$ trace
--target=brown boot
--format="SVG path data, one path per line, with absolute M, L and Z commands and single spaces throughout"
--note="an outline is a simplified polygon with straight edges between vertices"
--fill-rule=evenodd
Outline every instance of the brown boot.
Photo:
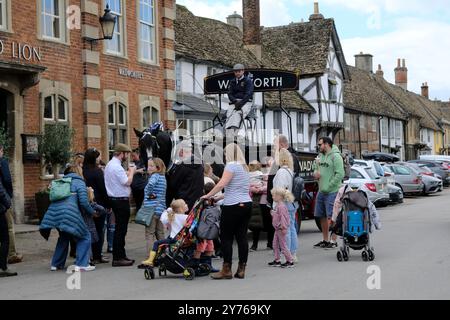
M 231 264 L 229 263 L 223 263 L 223 266 L 221 271 L 217 273 L 212 274 L 210 278 L 218 280 L 223 279 L 232 279 L 233 275 L 232 277 Z
M 240 279 L 244 279 L 245 275 L 245 273 L 246 263 L 239 263 L 238 266 L 238 268 L 235 274 L 234 273 L 234 277 Z

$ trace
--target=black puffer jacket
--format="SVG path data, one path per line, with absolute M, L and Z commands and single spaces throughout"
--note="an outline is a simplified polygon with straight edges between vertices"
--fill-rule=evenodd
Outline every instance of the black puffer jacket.
M 176 164 L 169 170 L 167 178 L 168 183 L 166 202 L 168 207 L 173 199 L 183 199 L 191 210 L 195 203 L 203 195 L 204 183 L 204 168 L 199 160 L 194 161 L 193 157 L 190 163 L 184 163 Z

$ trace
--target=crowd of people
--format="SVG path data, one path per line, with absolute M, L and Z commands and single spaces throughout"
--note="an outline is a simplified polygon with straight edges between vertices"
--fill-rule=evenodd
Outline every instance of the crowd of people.
M 268 265 L 290 268 L 297 263 L 298 240 L 296 226 L 296 215 L 300 205 L 293 195 L 294 179 L 299 171 L 299 165 L 287 138 L 281 135 L 275 139 L 273 157 L 266 157 L 260 161 L 252 161 L 247 165 L 244 154 L 239 145 L 233 143 L 226 146 L 224 153 L 226 164 L 222 170 L 210 164 L 204 164 L 197 158 L 190 142 L 182 141 L 178 149 L 176 160 L 169 170 L 160 158 L 151 158 L 146 166 L 140 161 L 138 149 L 133 151 L 125 144 L 117 144 L 112 158 L 105 167 L 98 150 L 90 147 L 84 154 L 77 154 L 72 164 L 66 166 L 64 177 L 70 184 L 70 195 L 63 200 L 52 202 L 40 225 L 40 232 L 47 240 L 52 229 L 58 230 L 59 236 L 49 270 L 54 271 L 65 268 L 68 254 L 75 257 L 75 269 L 82 271 L 93 271 L 97 264 L 111 263 L 114 268 L 132 266 L 136 261 L 128 257 L 125 247 L 131 210 L 131 198 L 137 208 L 152 208 L 153 215 L 150 224 L 145 227 L 146 259 L 137 267 L 144 268 L 153 265 L 158 245 L 174 243 L 176 235 L 182 228 L 187 216 L 198 200 L 211 200 L 221 211 L 219 240 L 198 240 L 192 262 L 207 261 L 213 271 L 211 278 L 218 279 L 244 278 L 250 251 L 257 251 L 261 232 L 267 232 L 267 249 L 273 250 L 274 258 Z M 321 218 L 323 239 L 313 247 L 329 249 L 337 247 L 335 235 L 330 242 L 328 233 L 338 192 L 341 187 L 344 174 L 343 161 L 338 149 L 328 137 L 319 139 L 320 154 L 315 164 L 315 176 L 319 183 L 319 189 L 314 216 Z M 4 171 L 2 161 L 2 182 L 0 186 L 0 233 L 1 237 L 0 266 L 5 276 L 17 275 L 7 269 L 8 249 L 17 260 L 18 253 L 10 245 L 7 218 L 11 205 L 12 188 Z M 236 272 L 232 273 L 233 255 L 233 241 L 237 239 L 238 257 Z M 220 270 L 213 268 L 212 261 L 213 256 L 222 257 L 223 263 Z M 112 262 L 103 253 L 106 232 L 107 252 L 112 252 Z M 252 230 L 252 239 L 250 247 L 247 238 L 248 230 Z M 281 252 L 286 260 L 281 262 Z

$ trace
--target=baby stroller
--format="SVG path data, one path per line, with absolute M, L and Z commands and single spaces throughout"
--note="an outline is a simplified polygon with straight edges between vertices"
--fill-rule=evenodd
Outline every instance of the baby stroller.
M 176 237 L 176 242 L 171 244 L 163 244 L 158 247 L 153 267 L 149 266 L 144 269 L 144 275 L 146 280 L 154 279 L 155 275 L 154 268 L 157 267 L 158 269 L 159 276 L 167 276 L 167 271 L 168 271 L 174 274 L 182 274 L 186 280 L 193 280 L 197 276 L 203 276 L 208 275 L 211 271 L 210 265 L 203 263 L 197 265 L 193 265 L 191 260 L 196 247 L 197 240 L 196 239 L 195 234 L 200 218 L 204 206 L 202 201 L 197 201 L 189 213 L 184 226 Z
M 342 230 L 338 226 L 336 234 L 341 235 L 342 244 L 337 254 L 337 260 L 340 262 L 349 260 L 350 248 L 354 250 L 362 250 L 362 257 L 363 261 L 373 261 L 375 258 L 374 248 L 370 246 L 370 238 L 369 233 L 371 222 L 369 211 L 369 201 L 365 192 L 360 190 L 354 191 L 345 191 L 342 200 L 342 211 L 337 220 L 337 226 L 342 225 Z

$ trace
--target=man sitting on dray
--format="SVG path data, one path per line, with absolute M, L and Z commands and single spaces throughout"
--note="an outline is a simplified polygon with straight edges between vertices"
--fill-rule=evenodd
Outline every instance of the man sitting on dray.
M 236 136 L 241 128 L 245 119 L 251 110 L 254 87 L 253 80 L 244 74 L 246 68 L 241 64 L 236 64 L 233 68 L 235 79 L 231 80 L 229 88 L 228 95 L 230 101 L 230 105 L 227 112 L 227 119 L 225 124 L 226 134 Z

